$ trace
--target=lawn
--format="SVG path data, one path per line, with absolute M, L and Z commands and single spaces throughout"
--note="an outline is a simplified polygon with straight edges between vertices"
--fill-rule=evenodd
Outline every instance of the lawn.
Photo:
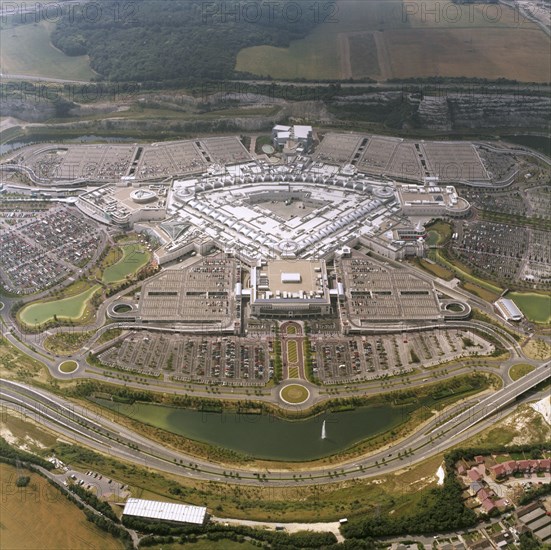
M 86 520 L 84 513 L 61 494 L 59 490 L 53 487 L 43 477 L 29 471 L 24 471 L 24 475 L 31 477 L 29 485 L 24 490 L 16 490 L 14 485 L 18 475 L 16 468 L 2 463 L 0 467 L 0 476 L 3 486 L 3 497 L 0 506 L 2 521 L 1 536 L 3 548 L 27 550 L 70 549 L 101 548 L 107 550 L 124 548 L 122 543 Z
M 135 273 L 145 265 L 146 265 L 149 260 L 150 255 L 140 244 L 129 244 L 122 247 L 123 256 L 120 260 L 106 268 L 103 273 L 102 280 L 108 284 L 119 282 L 125 279 L 126 277 Z
M 95 74 L 89 65 L 88 56 L 82 56 L 70 57 L 54 47 L 50 42 L 50 33 L 54 24 L 44 20 L 39 23 L 32 23 L 4 28 L 0 32 L 1 42 L 0 65 L 2 73 L 7 74 L 28 75 L 62 79 L 89 81 Z
M 309 392 L 304 386 L 297 384 L 292 384 L 285 387 L 281 390 L 281 398 L 290 403 L 296 404 L 304 402 L 309 396 Z
M 290 341 L 288 342 L 287 343 L 287 358 L 289 363 L 296 363 L 298 360 L 298 351 L 297 342 L 295 341 Z
M 299 378 L 299 371 L 298 367 L 290 367 L 288 373 L 288 377 L 291 379 L 296 378 L 294 379 Z
M 510 378 L 514 381 L 518 380 L 533 371 L 535 368 L 534 366 L 527 364 L 521 364 L 523 363 L 514 365 L 510 368 L 509 373 Z
M 545 324 L 549 324 L 551 321 L 551 296 L 542 294 L 532 293 L 511 292 L 505 297 L 512 299 L 513 301 L 530 321 Z

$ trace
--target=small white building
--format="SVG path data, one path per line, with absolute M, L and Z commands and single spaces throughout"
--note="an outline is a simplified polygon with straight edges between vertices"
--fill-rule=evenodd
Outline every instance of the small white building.
M 293 141 L 300 145 L 304 151 L 308 151 L 311 147 L 313 143 L 313 130 L 312 126 L 298 125 L 293 126 L 275 125 L 272 130 L 272 142 L 275 147 L 282 147 L 286 146 L 288 141 Z
M 499 298 L 494 304 L 495 307 L 500 314 L 505 320 L 510 321 L 520 321 L 524 317 L 521 311 L 518 307 L 512 300 L 505 298 Z

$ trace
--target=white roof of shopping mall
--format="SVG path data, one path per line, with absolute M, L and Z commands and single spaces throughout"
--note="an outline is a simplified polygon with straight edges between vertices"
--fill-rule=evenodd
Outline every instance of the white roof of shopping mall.
M 129 498 L 126 502 L 123 515 L 185 523 L 204 524 L 206 513 L 206 508 L 202 507 L 157 501 L 148 500 L 133 498 Z
M 169 213 L 190 222 L 225 248 L 239 248 L 242 254 L 252 260 L 256 258 L 295 257 L 305 258 L 322 256 L 344 245 L 361 232 L 365 232 L 375 218 L 391 214 L 398 209 L 392 184 L 363 176 L 350 177 L 330 171 L 324 172 L 318 164 L 312 171 L 300 165 L 289 165 L 274 167 L 260 163 L 254 167 L 247 163 L 216 177 L 207 176 L 176 181 L 169 199 Z

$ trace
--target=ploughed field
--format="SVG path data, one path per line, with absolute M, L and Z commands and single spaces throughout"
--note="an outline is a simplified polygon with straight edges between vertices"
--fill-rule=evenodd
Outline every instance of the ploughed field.
M 549 39 L 541 28 L 513 9 L 501 4 L 462 5 L 432 0 L 372 0 L 366 3 L 353 0 L 341 0 L 330 4 L 333 8 L 304 9 L 300 17 L 317 17 L 321 23 L 303 39 L 293 41 L 287 49 L 265 45 L 246 48 L 238 53 L 236 70 L 274 78 L 339 79 L 360 79 L 368 77 L 377 80 L 396 78 L 441 76 L 452 77 L 506 78 L 529 82 L 547 82 L 551 79 L 548 58 Z

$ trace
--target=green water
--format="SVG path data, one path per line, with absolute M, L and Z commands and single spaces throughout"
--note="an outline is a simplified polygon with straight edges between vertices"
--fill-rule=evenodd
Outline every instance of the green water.
M 522 292 L 511 292 L 506 294 L 506 298 L 510 298 L 524 314 L 529 320 L 540 323 L 549 323 L 551 320 L 551 296 L 534 293 Z
M 116 263 L 105 269 L 102 279 L 106 283 L 111 283 L 118 282 L 125 279 L 126 276 L 134 273 L 146 264 L 149 258 L 149 254 L 143 250 L 141 246 L 137 244 L 122 246 L 123 253 L 123 257 Z
M 93 399 L 98 403 L 131 418 L 194 440 L 229 449 L 261 459 L 288 461 L 304 461 L 313 460 L 339 452 L 369 437 L 392 429 L 408 419 L 408 413 L 419 405 L 415 404 L 405 407 L 375 406 L 358 408 L 354 410 L 337 413 L 325 413 L 319 416 L 299 421 L 282 420 L 270 414 L 256 415 L 248 415 L 236 413 L 210 413 L 145 403 L 121 404 L 102 399 Z M 321 434 L 323 421 L 326 422 L 326 439 L 322 441 Z
M 20 318 L 25 324 L 33 326 L 38 325 L 53 319 L 55 314 L 58 318 L 71 319 L 79 319 L 83 315 L 86 304 L 100 286 L 96 285 L 84 292 L 69 298 L 45 302 L 39 302 L 24 308 L 20 313 Z

